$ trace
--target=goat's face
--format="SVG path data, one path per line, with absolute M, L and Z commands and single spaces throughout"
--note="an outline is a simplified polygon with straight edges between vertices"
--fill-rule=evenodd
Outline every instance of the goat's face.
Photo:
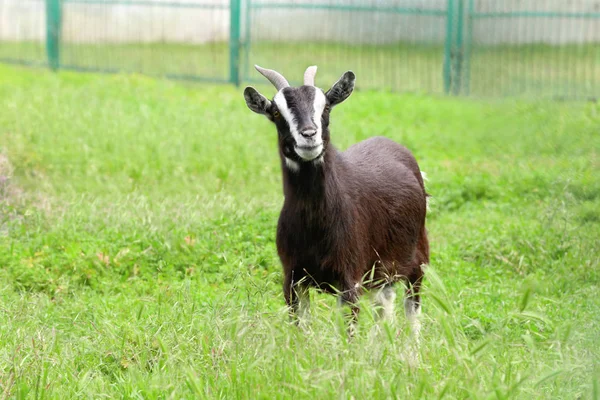
M 279 143 L 284 157 L 288 166 L 297 166 L 298 162 L 316 161 L 321 160 L 327 148 L 329 141 L 329 117 L 331 108 L 340 103 L 350 96 L 354 87 L 355 77 L 354 72 L 348 71 L 333 86 L 329 91 L 325 92 L 311 84 L 307 84 L 305 75 L 305 85 L 298 87 L 290 87 L 282 76 L 283 85 L 276 94 L 271 102 L 252 87 L 247 87 L 243 93 L 248 107 L 255 112 L 264 115 L 276 125 L 279 136 Z

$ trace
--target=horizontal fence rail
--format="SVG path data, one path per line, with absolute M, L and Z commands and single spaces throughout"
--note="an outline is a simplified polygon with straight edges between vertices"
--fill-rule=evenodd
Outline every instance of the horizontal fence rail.
M 600 12 L 552 12 L 530 11 L 521 11 L 519 12 L 483 12 L 479 13 L 475 12 L 470 15 L 474 18 L 516 18 L 518 17 L 533 18 L 593 18 L 591 19 L 600 18 Z
M 319 65 L 318 84 L 324 87 L 333 83 L 347 69 L 357 72 L 358 88 L 478 96 L 518 96 L 595 99 L 600 97 L 600 0 L 528 0 L 381 0 L 368 2 L 355 0 L 0 0 L 0 61 L 60 69 L 101 72 L 132 72 L 169 78 L 224 83 L 265 82 L 251 67 L 256 64 L 279 70 L 298 84 L 306 65 Z
M 63 0 L 64 3 L 78 4 L 101 5 L 138 6 L 146 6 L 172 8 L 185 8 L 208 9 L 221 9 L 228 10 L 230 5 L 224 4 L 188 3 L 184 2 L 169 1 L 161 2 L 162 1 L 140 0 L 127 1 L 117 0 Z
M 415 15 L 445 15 L 447 11 L 439 10 L 431 10 L 420 8 L 414 8 L 395 6 L 352 5 L 334 4 L 302 3 L 280 3 L 261 2 L 252 4 L 249 8 L 291 9 L 325 10 L 352 12 L 378 12 L 385 13 L 389 12 L 393 13 Z

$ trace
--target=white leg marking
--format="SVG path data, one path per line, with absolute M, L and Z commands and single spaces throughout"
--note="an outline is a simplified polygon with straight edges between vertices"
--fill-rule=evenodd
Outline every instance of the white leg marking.
M 406 360 L 411 368 L 416 367 L 419 363 L 420 332 L 421 328 L 421 323 L 419 317 L 421 313 L 421 306 L 411 298 L 405 298 L 404 304 L 405 306 L 405 313 L 410 326 L 412 338 L 414 341 L 407 350 L 408 352 Z
M 405 313 L 408 321 L 410 325 L 413 337 L 416 339 L 417 344 L 419 343 L 420 337 L 421 323 L 419 317 L 421 313 L 421 308 L 419 304 L 411 298 L 405 298 L 404 304 L 405 308 Z
M 290 159 L 286 157 L 284 157 L 286 166 L 292 171 L 295 172 L 299 171 L 300 167 L 299 163 Z
M 378 309 L 377 311 L 379 318 L 390 322 L 394 320 L 395 314 L 395 301 L 397 296 L 394 287 L 390 286 L 385 286 L 384 288 L 379 290 L 375 293 L 374 300 L 374 304 Z

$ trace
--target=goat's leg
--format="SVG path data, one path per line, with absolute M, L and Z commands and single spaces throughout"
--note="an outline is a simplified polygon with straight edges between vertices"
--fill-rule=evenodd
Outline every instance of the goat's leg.
M 374 297 L 373 302 L 379 319 L 390 322 L 393 322 L 395 318 L 395 307 L 396 293 L 395 289 L 392 284 L 387 284 L 382 288 L 377 290 Z
M 354 336 L 356 329 L 356 325 L 358 320 L 358 316 L 360 309 L 358 305 L 358 301 L 360 296 L 360 282 L 347 282 L 342 285 L 340 293 L 338 299 L 340 306 L 346 305 L 350 307 L 351 313 L 350 319 L 348 327 L 348 333 L 350 337 Z
M 405 314 L 410 325 L 413 336 L 418 344 L 420 335 L 421 325 L 419 317 L 421 313 L 421 302 L 419 293 L 422 279 L 424 274 L 419 266 L 419 272 L 409 277 L 407 290 L 404 302 Z
M 408 347 L 407 359 L 408 365 L 412 367 L 418 365 L 419 361 L 420 334 L 421 326 L 420 318 L 421 308 L 420 295 L 419 295 L 422 273 L 418 279 L 414 277 L 409 277 L 408 282 L 408 287 L 404 302 L 405 314 L 409 324 L 412 338 L 411 342 L 413 343 Z
M 405 313 L 411 327 L 412 333 L 418 345 L 421 326 L 419 318 L 421 311 L 421 304 L 419 292 L 424 275 L 424 268 L 429 262 L 429 243 L 425 227 L 423 226 L 417 246 L 417 251 L 414 259 L 412 263 L 412 270 L 408 277 L 408 287 L 404 303 L 405 307 Z
M 298 325 L 305 325 L 308 321 L 310 310 L 310 298 L 308 285 L 303 281 L 298 282 L 294 280 L 293 272 L 285 276 L 284 283 L 284 294 L 285 300 L 290 312 L 290 319 Z

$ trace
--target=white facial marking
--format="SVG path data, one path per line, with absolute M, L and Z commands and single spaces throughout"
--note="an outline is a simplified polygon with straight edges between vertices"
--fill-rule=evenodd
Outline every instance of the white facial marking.
M 322 116 L 324 109 L 326 105 L 326 98 L 323 92 L 319 89 L 315 87 L 315 92 L 313 104 L 314 113 L 313 120 L 317 127 L 317 135 L 320 141 L 322 141 Z
M 298 131 L 297 122 L 293 117 L 292 113 L 288 107 L 287 102 L 283 93 L 281 89 L 274 97 L 273 101 L 276 104 L 279 111 L 288 124 L 292 135 L 296 140 L 300 136 Z
M 286 157 L 284 157 L 285 161 L 285 163 L 290 170 L 294 172 L 297 172 L 300 168 L 299 164 L 297 162 Z
M 312 117 L 313 121 L 317 127 L 317 131 L 315 135 L 309 139 L 303 136 L 299 133 L 298 124 L 290 110 L 282 90 L 275 95 L 273 101 L 276 105 L 281 115 L 287 122 L 292 136 L 296 142 L 296 146 L 295 150 L 298 155 L 305 160 L 310 161 L 315 159 L 320 156 L 323 150 L 322 131 L 322 126 L 321 119 L 326 103 L 326 99 L 324 93 L 319 89 L 315 88 L 314 98 L 313 103 L 314 113 Z

